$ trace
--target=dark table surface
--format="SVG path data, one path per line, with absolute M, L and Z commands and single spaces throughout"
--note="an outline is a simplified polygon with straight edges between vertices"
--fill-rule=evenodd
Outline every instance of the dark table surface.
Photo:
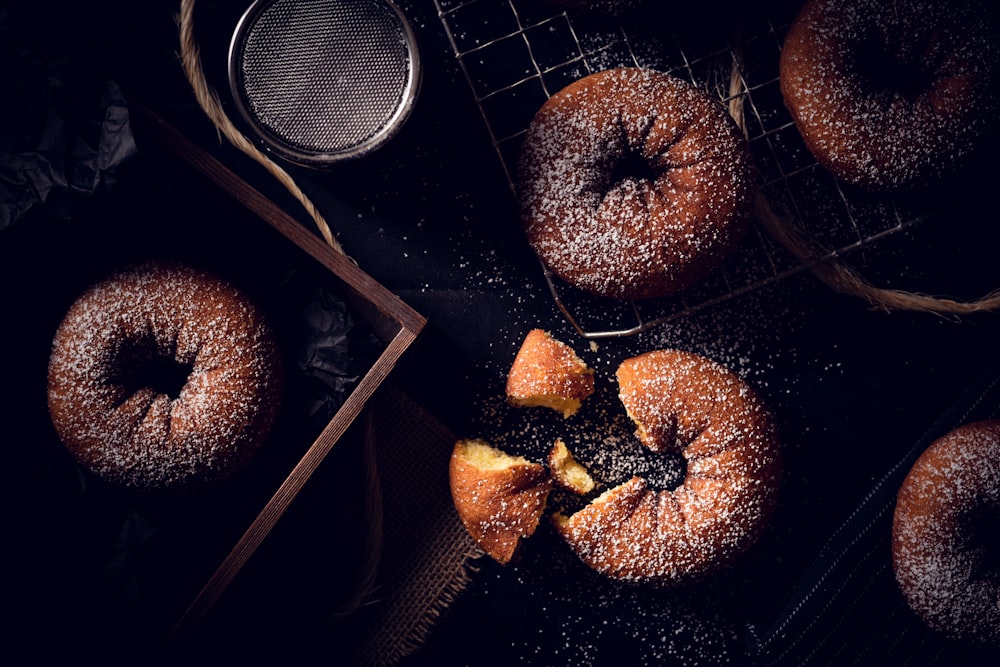
M 586 573 L 543 527 L 518 560 L 506 568 L 481 558 L 469 588 L 445 611 L 425 644 L 407 664 L 748 664 L 746 626 L 775 618 L 825 543 L 884 474 L 901 459 L 995 358 L 999 316 L 990 312 L 959 316 L 873 309 L 858 297 L 837 294 L 805 270 L 636 335 L 586 341 L 557 309 L 537 261 L 522 238 L 507 177 L 432 0 L 406 0 L 399 3 L 417 33 L 425 74 L 413 116 L 386 148 L 357 162 L 323 171 L 288 167 L 323 212 L 346 250 L 364 270 L 429 319 L 427 329 L 393 377 L 456 435 L 484 438 L 535 456 L 553 431 L 564 427 L 590 453 L 612 432 L 625 438 L 620 418 L 605 411 L 618 361 L 651 349 L 674 347 L 702 353 L 734 369 L 763 395 L 779 420 L 785 461 L 780 505 L 767 531 L 745 557 L 713 579 L 672 591 L 645 591 L 616 585 Z M 178 64 L 174 3 L 78 2 L 71 8 L 43 1 L 0 13 L 9 37 L 48 60 L 67 57 L 104 72 L 252 178 L 309 226 L 309 220 L 241 155 L 219 142 L 191 99 Z M 997 218 L 986 193 L 998 174 L 995 160 L 983 160 L 922 198 L 942 209 L 927 221 L 894 236 L 887 248 L 853 257 L 872 280 L 919 291 L 974 299 L 1000 284 L 992 231 Z M 539 326 L 574 346 L 597 371 L 601 398 L 575 422 L 564 425 L 544 414 L 507 411 L 502 401 L 505 373 L 525 333 Z M 205 64 L 210 75 L 219 77 L 229 34 L 243 2 L 199 2 Z M 678 14 L 662 31 L 688 33 L 758 21 L 757 9 L 721 7 L 718 15 Z M 789 19 L 791 3 L 771 2 L 759 10 L 779 26 Z

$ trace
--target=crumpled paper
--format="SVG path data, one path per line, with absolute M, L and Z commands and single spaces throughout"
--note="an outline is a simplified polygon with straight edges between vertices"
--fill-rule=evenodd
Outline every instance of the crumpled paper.
M 19 43 L 4 19 L 4 10 L 0 8 L 0 94 L 4 102 L 0 111 L 0 231 L 21 220 L 31 211 L 40 208 L 54 219 L 70 219 L 72 212 L 72 201 L 75 195 L 89 195 L 114 187 L 119 167 L 137 152 L 124 95 L 116 83 L 107 76 L 65 53 L 56 54 Z
M 304 377 L 312 380 L 317 388 L 308 402 L 307 413 L 322 423 L 328 421 L 342 404 L 344 397 L 358 380 L 359 372 L 355 349 L 348 341 L 353 336 L 354 324 L 353 318 L 346 304 L 327 291 L 317 288 L 303 306 L 301 313 L 301 324 L 304 334 L 304 343 L 300 349 L 297 360 L 297 367 Z

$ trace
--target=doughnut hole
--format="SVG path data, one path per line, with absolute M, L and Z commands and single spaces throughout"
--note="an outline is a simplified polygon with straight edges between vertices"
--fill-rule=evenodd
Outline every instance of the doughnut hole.
M 650 184 L 657 180 L 658 174 L 643 155 L 638 151 L 629 149 L 612 161 L 608 190 L 631 183 L 640 184 Z
M 687 475 L 688 466 L 686 460 L 680 453 L 674 452 L 653 453 L 649 452 L 644 452 L 639 463 L 639 469 L 635 472 L 641 472 L 642 476 L 654 491 L 673 491 L 682 485 Z
M 861 36 L 853 48 L 846 64 L 849 72 L 858 78 L 861 89 L 876 97 L 887 100 L 900 97 L 911 101 L 927 93 L 930 88 L 938 66 L 934 45 L 929 43 L 921 49 L 908 48 L 905 42 L 887 36 L 872 26 Z
M 971 512 L 964 524 L 962 543 L 966 544 L 973 563 L 975 563 L 973 577 L 981 579 L 1000 580 L 1000 507 L 983 505 Z
M 123 343 L 112 363 L 111 381 L 122 386 L 126 395 L 137 393 L 141 389 L 148 388 L 158 395 L 164 395 L 172 400 L 178 398 L 192 371 L 193 364 L 180 362 L 171 351 L 160 351 L 152 338 L 143 338 Z

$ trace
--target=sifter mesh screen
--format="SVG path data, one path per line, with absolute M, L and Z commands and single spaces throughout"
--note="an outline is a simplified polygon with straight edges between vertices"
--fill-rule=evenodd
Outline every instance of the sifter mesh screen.
M 245 116 L 267 140 L 284 152 L 306 159 L 358 153 L 374 147 L 390 136 L 412 102 L 417 63 L 408 26 L 395 8 L 381 0 L 276 0 L 248 13 L 237 32 L 230 57 L 231 78 L 235 94 Z

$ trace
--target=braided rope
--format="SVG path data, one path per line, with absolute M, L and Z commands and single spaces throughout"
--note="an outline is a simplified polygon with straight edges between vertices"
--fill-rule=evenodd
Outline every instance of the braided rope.
M 855 270 L 829 256 L 828 252 L 821 250 L 808 235 L 789 220 L 778 214 L 764 195 L 758 192 L 754 205 L 754 215 L 765 232 L 804 265 L 825 284 L 837 292 L 862 298 L 875 308 L 890 311 L 894 310 L 917 311 L 945 315 L 962 315 L 993 310 L 1000 307 L 1000 289 L 992 291 L 981 298 L 971 301 L 964 301 L 895 289 L 877 287 L 871 284 Z M 741 76 L 742 58 L 739 49 L 734 49 L 734 57 L 729 80 L 729 112 L 746 136 L 748 132 L 744 112 L 745 85 Z
M 181 0 L 179 22 L 181 63 L 198 103 L 220 133 L 236 147 L 262 165 L 301 203 L 315 223 L 326 243 L 336 251 L 345 254 L 320 212 L 287 172 L 261 152 L 238 130 L 225 113 L 217 93 L 207 82 L 200 61 L 200 52 L 194 30 L 194 0 Z M 365 514 L 369 518 L 365 540 L 365 557 L 360 566 L 356 586 L 350 597 L 324 620 L 334 621 L 350 616 L 369 601 L 375 589 L 382 549 L 383 525 L 380 480 L 372 419 L 372 410 L 369 406 L 365 414 L 365 441 L 363 453 L 366 483 Z
M 326 221 L 313 203 L 286 171 L 263 153 L 243 135 L 227 116 L 217 93 L 207 81 L 200 61 L 200 51 L 195 33 L 194 22 L 195 0 L 181 0 L 179 22 L 181 63 L 197 102 L 219 132 L 235 147 L 259 163 L 286 188 L 303 207 L 315 223 L 321 235 L 328 245 L 342 254 L 343 249 L 332 233 Z

